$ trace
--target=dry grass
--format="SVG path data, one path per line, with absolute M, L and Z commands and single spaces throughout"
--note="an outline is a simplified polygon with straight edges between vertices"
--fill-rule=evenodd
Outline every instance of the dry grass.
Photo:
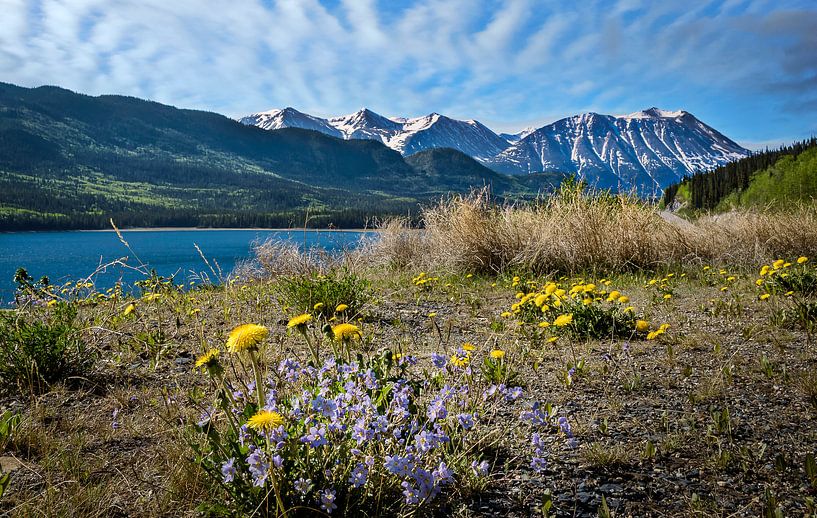
M 656 268 L 691 262 L 701 263 L 708 262 L 750 266 L 782 256 L 817 254 L 817 207 L 802 205 L 782 214 L 768 211 L 737 212 L 724 215 L 704 217 L 691 223 L 677 218 L 664 219 L 652 204 L 627 196 L 617 196 L 601 193 L 587 194 L 568 186 L 555 195 L 528 205 L 495 205 L 485 191 L 451 198 L 423 212 L 424 230 L 410 229 L 404 220 L 392 220 L 383 226 L 380 240 L 367 250 L 375 262 L 396 267 L 409 266 L 424 269 L 481 272 L 495 272 L 520 269 L 541 273 L 569 273 L 583 271 L 619 271 Z

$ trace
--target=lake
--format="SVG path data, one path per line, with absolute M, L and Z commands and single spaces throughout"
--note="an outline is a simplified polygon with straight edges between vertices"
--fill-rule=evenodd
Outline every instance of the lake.
M 198 273 L 205 272 L 212 278 L 210 271 L 195 248 L 196 243 L 212 266 L 216 261 L 226 275 L 241 261 L 251 258 L 253 244 L 268 239 L 287 240 L 296 243 L 302 248 L 318 247 L 331 253 L 355 246 L 369 233 L 364 231 L 242 230 L 209 229 L 205 230 L 146 230 L 122 231 L 124 237 L 138 257 L 161 276 L 176 275 L 176 283 L 196 279 Z M 125 256 L 130 257 L 128 264 L 138 265 L 131 253 L 112 231 L 56 231 L 52 232 L 20 232 L 0 233 L 0 304 L 7 308 L 13 299 L 14 287 L 13 277 L 17 267 L 24 267 L 35 280 L 46 274 L 52 283 L 62 283 L 87 277 L 101 265 Z M 112 287 L 119 279 L 128 284 L 140 278 L 136 273 L 122 267 L 116 267 L 97 277 L 97 289 Z

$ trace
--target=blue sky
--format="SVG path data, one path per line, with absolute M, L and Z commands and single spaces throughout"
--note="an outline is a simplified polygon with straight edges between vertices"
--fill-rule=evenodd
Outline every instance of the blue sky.
M 342 115 L 366 106 L 386 116 L 416 116 L 434 111 L 458 118 L 475 118 L 497 131 L 513 131 L 587 111 L 622 115 L 653 106 L 671 110 L 685 109 L 749 148 L 775 145 L 817 134 L 817 1 L 657 1 L 637 0 L 562 2 L 539 0 L 480 1 L 476 0 L 235 0 L 231 2 L 197 0 L 0 0 L 0 80 L 26 86 L 53 84 L 89 94 L 120 93 L 184 107 L 211 110 L 235 117 L 275 107 L 291 106 L 314 115 Z

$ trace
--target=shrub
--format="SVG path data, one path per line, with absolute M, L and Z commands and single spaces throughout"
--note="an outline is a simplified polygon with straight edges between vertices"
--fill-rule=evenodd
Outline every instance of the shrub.
M 312 312 L 321 317 L 331 316 L 337 307 L 342 304 L 347 306 L 344 312 L 347 316 L 358 315 L 369 298 L 369 282 L 353 273 L 344 270 L 339 272 L 335 271 L 325 275 L 316 273 L 301 275 L 281 277 L 278 282 L 278 288 L 283 303 L 303 313 Z
M 76 307 L 66 303 L 60 303 L 52 306 L 49 317 L 46 321 L 27 321 L 20 317 L 0 317 L 0 384 L 7 386 L 24 386 L 38 392 L 52 384 L 73 375 L 81 374 L 89 368 L 93 359 L 73 324 L 77 313 Z

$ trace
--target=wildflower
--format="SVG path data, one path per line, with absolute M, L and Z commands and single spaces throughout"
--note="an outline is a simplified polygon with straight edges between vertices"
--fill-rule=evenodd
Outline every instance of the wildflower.
M 764 301 L 770 298 L 770 294 L 769 293 L 765 293 L 759 296 L 759 300 Z
M 670 294 L 664 294 L 663 297 L 664 300 L 668 300 L 672 298 L 672 295 Z
M 213 348 L 206 352 L 197 359 L 195 363 L 195 368 L 209 367 L 217 363 L 217 360 L 220 353 L 219 349 Z
M 796 260 L 797 264 L 803 264 L 807 262 L 808 261 L 808 257 L 804 256 L 801 256 Z
M 471 464 L 471 468 L 474 474 L 478 477 L 482 477 L 487 475 L 489 470 L 490 466 L 488 462 L 484 460 L 478 463 L 475 459 Z
M 558 339 L 558 337 L 554 336 L 549 338 L 548 338 L 547 342 L 549 343 L 553 343 L 557 341 Z
M 462 347 L 462 350 L 469 354 L 475 350 L 476 346 L 470 343 L 464 343 Z
M 332 489 L 327 489 L 320 492 L 320 496 L 321 508 L 329 514 L 331 514 L 333 510 L 337 509 L 337 505 L 335 503 L 336 491 Z
M 437 316 L 437 312 L 431 312 L 427 315 L 428 317 L 429 318 L 433 318 Z
M 305 313 L 294 317 L 290 319 L 287 325 L 288 328 L 295 328 L 299 331 L 303 332 L 305 329 L 307 324 L 313 319 L 312 315 L 308 313 Z
M 535 297 L 534 302 L 537 307 L 541 307 L 544 305 L 547 300 L 547 295 L 543 294 L 539 294 L 539 295 Z
M 512 313 L 507 311 L 503 312 L 502 312 L 500 316 L 503 318 L 508 318 L 512 316 Z
M 775 270 L 780 269 L 785 263 L 786 262 L 782 259 L 779 259 L 775 261 L 774 262 L 772 265 Z
M 440 368 L 444 368 L 447 362 L 447 360 L 445 356 L 441 354 L 437 353 L 432 353 L 431 357 L 432 363 L 435 367 Z
M 558 327 L 563 327 L 568 325 L 573 322 L 573 317 L 572 313 L 570 314 L 564 314 L 560 315 L 554 320 L 553 324 Z
M 195 316 L 199 314 L 201 310 L 198 308 L 194 308 L 189 312 L 189 316 Z
M 320 427 L 312 426 L 309 430 L 308 434 L 300 438 L 300 441 L 304 443 L 308 443 L 311 447 L 316 448 L 328 444 L 328 440 L 326 438 L 326 430 L 325 426 L 321 425 Z
M 267 431 L 277 428 L 285 423 L 283 416 L 279 413 L 267 410 L 261 410 L 247 420 L 248 427 L 258 431 L 262 430 Z
M 235 458 L 231 458 L 222 464 L 221 471 L 223 478 L 223 483 L 229 483 L 233 481 L 236 474 L 236 469 L 234 466 Z
M 263 326 L 254 324 L 243 324 L 233 329 L 230 333 L 226 345 L 229 352 L 238 353 L 257 349 L 258 344 L 264 340 L 268 336 L 269 332 L 267 328 Z
M 436 469 L 432 471 L 432 474 L 435 482 L 442 484 L 448 483 L 453 481 L 454 472 L 448 467 L 443 460 Z
M 762 278 L 758 278 L 755 282 L 756 286 L 762 286 L 763 284 L 763 280 Z
M 357 463 L 357 464 L 350 475 L 348 482 L 355 488 L 359 488 L 366 484 L 367 479 L 369 471 L 367 466 L 363 463 Z
M 492 359 L 498 360 L 502 360 L 506 354 L 505 351 L 498 349 L 492 349 L 489 354 Z
M 546 328 L 550 326 L 550 323 L 546 321 L 543 321 L 538 324 L 538 327 L 542 328 Z
M 295 481 L 293 485 L 295 490 L 304 496 L 312 489 L 313 485 L 311 479 L 305 479 L 301 477 L 296 481 Z
M 125 316 L 129 315 L 135 311 L 136 307 L 134 303 L 129 303 L 126 307 L 123 312 L 124 317 Z
M 637 331 L 640 332 L 646 332 L 649 328 L 649 324 L 647 321 L 643 320 L 637 320 L 635 326 Z
M 325 306 L 326 305 L 322 302 L 317 302 L 319 303 L 314 304 L 313 309 L 314 311 L 318 312 L 322 310 Z
M 655 331 L 648 333 L 646 339 L 649 340 L 653 340 L 664 333 L 664 331 L 659 329 Z
M 623 295 L 618 299 L 618 303 L 622 304 L 626 304 L 630 302 L 630 298 L 627 296 Z
M 335 340 L 337 341 L 358 340 L 362 338 L 362 334 L 359 328 L 353 324 L 343 323 L 332 328 L 332 332 Z
M 450 363 L 454 366 L 459 368 L 463 368 L 467 366 L 469 362 L 468 356 L 462 356 L 455 354 L 450 357 Z
M 348 308 L 348 305 L 346 304 L 339 304 L 335 309 L 335 310 L 337 313 L 341 313 L 345 312 Z
M 457 421 L 461 427 L 465 430 L 470 430 L 474 425 L 474 419 L 472 414 L 465 413 L 457 415 Z
M 256 487 L 263 487 L 269 474 L 270 465 L 267 461 L 263 451 L 255 448 L 251 446 L 251 451 L 246 460 L 246 461 L 249 466 L 249 471 L 253 479 L 253 485 Z

